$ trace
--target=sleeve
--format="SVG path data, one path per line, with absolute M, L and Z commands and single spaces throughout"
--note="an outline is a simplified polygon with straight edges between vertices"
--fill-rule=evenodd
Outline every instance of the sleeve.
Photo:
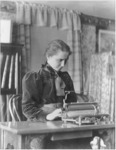
M 23 114 L 27 117 L 25 118 L 31 119 L 36 118 L 39 114 L 41 110 L 41 106 L 42 100 L 41 98 L 43 85 L 42 83 L 42 79 L 40 73 L 30 72 L 28 73 L 23 77 L 22 84 L 22 89 L 23 93 L 22 98 L 22 108 Z

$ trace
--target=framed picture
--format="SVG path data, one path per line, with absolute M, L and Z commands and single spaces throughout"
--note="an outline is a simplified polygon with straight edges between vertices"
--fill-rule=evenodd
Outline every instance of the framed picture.
M 99 53 L 106 52 L 110 52 L 111 51 L 114 55 L 115 51 L 115 32 L 111 31 L 103 30 L 99 30 L 98 40 L 99 44 L 99 50 L 98 48 Z

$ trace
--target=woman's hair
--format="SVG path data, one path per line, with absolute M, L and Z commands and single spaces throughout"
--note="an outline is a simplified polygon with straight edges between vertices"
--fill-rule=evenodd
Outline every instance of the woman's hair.
M 56 54 L 58 54 L 56 53 L 60 50 L 64 52 L 68 52 L 70 56 L 71 52 L 70 48 L 64 41 L 60 40 L 54 40 L 49 43 L 47 49 L 46 47 L 45 55 L 48 56 L 52 56 Z

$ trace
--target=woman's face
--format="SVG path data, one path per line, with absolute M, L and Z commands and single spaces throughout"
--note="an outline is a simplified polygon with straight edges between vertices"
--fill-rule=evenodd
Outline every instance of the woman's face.
M 56 54 L 52 56 L 48 56 L 47 59 L 48 64 L 54 69 L 54 70 L 59 71 L 63 68 L 67 61 L 69 56 L 69 53 L 68 52 L 64 52 L 60 50 L 56 53 Z

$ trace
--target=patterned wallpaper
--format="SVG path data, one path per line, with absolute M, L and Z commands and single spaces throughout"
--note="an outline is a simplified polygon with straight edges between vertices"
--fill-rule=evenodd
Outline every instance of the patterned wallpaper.
M 6 1 L 1 1 L 0 4 L 0 18 L 3 19 L 12 19 L 10 20 L 15 21 L 16 11 L 16 6 L 14 2 Z
M 14 13 L 16 13 L 16 3 L 15 2 L 7 1 L 1 1 L 0 4 L 0 11 Z

